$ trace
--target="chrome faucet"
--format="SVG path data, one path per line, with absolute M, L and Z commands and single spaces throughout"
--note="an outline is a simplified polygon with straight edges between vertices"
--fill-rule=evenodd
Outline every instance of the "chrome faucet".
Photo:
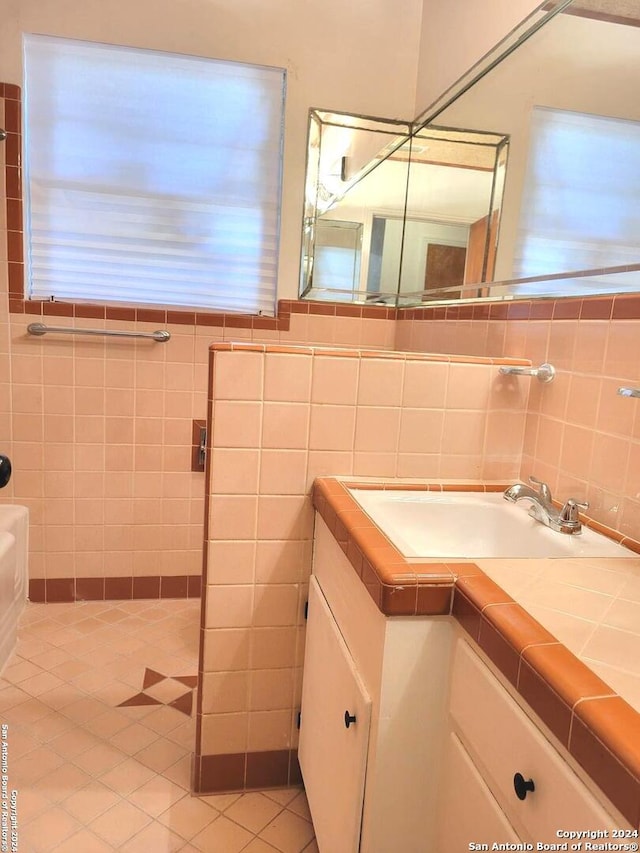
M 561 510 L 556 509 L 552 502 L 551 492 L 548 485 L 534 477 L 530 475 L 529 482 L 534 488 L 522 483 L 517 483 L 505 490 L 503 497 L 510 502 L 516 503 L 521 500 L 526 499 L 532 503 L 528 515 L 556 531 L 567 534 L 579 534 L 582 530 L 582 525 L 579 518 L 579 509 L 588 509 L 589 503 L 580 503 L 571 498 L 567 500 Z

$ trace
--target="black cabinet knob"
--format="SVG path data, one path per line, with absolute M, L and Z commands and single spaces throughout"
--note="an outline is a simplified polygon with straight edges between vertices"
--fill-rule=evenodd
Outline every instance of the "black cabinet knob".
M 10 460 L 6 455 L 0 455 L 0 488 L 5 487 L 8 483 L 11 477 L 12 468 Z
M 345 727 L 348 729 L 352 723 L 355 724 L 356 722 L 356 716 L 354 715 L 350 715 L 348 710 L 346 710 L 344 716 Z
M 513 781 L 514 789 L 518 799 L 523 800 L 526 798 L 528 792 L 535 792 L 535 785 L 532 779 L 525 780 L 521 773 L 515 773 Z

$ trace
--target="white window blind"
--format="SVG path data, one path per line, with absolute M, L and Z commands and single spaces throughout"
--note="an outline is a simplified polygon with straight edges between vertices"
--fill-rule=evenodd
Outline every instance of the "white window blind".
M 523 190 L 513 271 L 515 277 L 543 275 L 563 271 L 583 270 L 635 263 L 640 249 L 640 122 L 545 108 L 534 108 L 531 116 L 529 157 Z M 596 289 L 603 290 L 603 280 L 595 278 L 561 282 L 565 293 L 588 290 L 589 284 Z M 521 284 L 516 289 L 518 293 L 536 292 L 536 284 Z M 612 289 L 626 287 L 619 282 L 612 282 Z
M 275 306 L 281 182 L 285 72 L 281 69 L 31 35 L 25 37 L 25 111 L 28 254 L 28 298 L 179 306 L 237 312 L 273 314 Z

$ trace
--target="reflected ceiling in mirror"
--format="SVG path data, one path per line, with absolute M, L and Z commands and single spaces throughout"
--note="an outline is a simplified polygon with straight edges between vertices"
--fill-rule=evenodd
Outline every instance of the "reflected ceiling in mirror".
M 362 243 L 359 249 L 360 288 L 351 280 L 340 297 L 314 292 L 314 278 L 303 277 L 302 292 L 311 298 L 383 301 L 399 305 L 416 305 L 437 300 L 578 295 L 640 290 L 640 209 L 636 201 L 640 192 L 640 102 L 636 94 L 640 71 L 640 2 L 633 0 L 580 0 L 569 5 L 540 27 L 541 15 L 532 16 L 525 39 L 517 32 L 422 115 L 421 121 L 379 147 L 366 166 L 353 162 L 368 179 L 351 181 L 348 152 L 340 160 L 344 191 L 325 211 L 308 209 L 304 227 L 313 229 L 326 217 L 362 223 Z M 482 185 L 482 169 L 491 176 L 492 194 L 488 209 L 481 263 L 459 283 L 460 254 L 465 238 L 461 229 L 482 212 L 471 205 L 467 216 L 455 205 L 460 186 L 451 179 L 455 172 L 467 171 L 467 184 Z M 443 202 L 425 216 L 422 197 L 438 185 L 437 168 L 445 170 Z M 402 231 L 392 264 L 380 260 L 381 233 L 397 231 Z M 394 176 L 387 179 L 394 191 L 367 204 L 366 187 L 385 184 L 383 169 Z M 433 234 L 414 237 L 412 221 L 427 219 Z M 432 240 L 443 246 L 428 265 L 426 255 Z M 417 177 L 431 169 L 433 173 L 425 183 Z M 400 198 L 403 183 L 405 188 L 403 212 Z M 422 249 L 413 250 L 417 238 Z M 380 282 L 376 298 L 374 284 Z

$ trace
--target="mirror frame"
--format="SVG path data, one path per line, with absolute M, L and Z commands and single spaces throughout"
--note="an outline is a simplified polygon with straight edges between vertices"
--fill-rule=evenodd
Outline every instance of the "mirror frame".
M 492 172 L 485 190 L 484 210 L 475 213 L 488 221 L 493 217 L 496 222 L 495 228 L 487 226 L 482 247 L 479 243 L 476 253 L 481 259 L 482 276 L 463 286 L 479 296 L 490 283 L 485 274 L 489 258 L 494 257 L 504 188 L 504 173 L 509 142 L 508 135 L 485 130 L 475 130 L 431 124 L 414 130 L 410 122 L 311 109 L 309 113 L 307 159 L 299 291 L 300 298 L 312 301 L 333 301 L 388 305 L 398 307 L 405 303 L 412 306 L 422 301 L 422 291 L 401 292 L 405 280 L 403 263 L 408 243 L 407 225 L 415 220 L 440 226 L 471 227 L 475 218 L 448 221 L 413 208 L 412 199 L 418 184 L 413 176 L 415 169 L 423 164 L 422 153 L 426 141 L 462 149 L 465 153 L 452 156 L 450 152 L 440 163 L 441 167 L 456 165 L 456 156 L 462 156 L 459 166 L 465 171 Z M 335 216 L 343 199 L 351 199 L 350 193 L 364 180 L 391 161 L 401 170 L 386 187 L 396 187 L 398 196 L 391 207 L 378 203 L 365 204 L 363 224 L 367 235 L 372 218 L 381 217 L 401 222 L 401 228 L 390 251 L 397 250 L 397 279 L 393 287 L 368 289 L 362 281 L 357 288 L 346 282 L 343 288 L 315 283 L 316 241 L 320 223 L 334 221 L 333 215 L 324 216 L 333 208 Z M 485 150 L 484 163 L 465 162 L 469 151 L 475 147 Z M 373 159 L 366 159 L 360 169 L 357 160 L 363 146 L 367 158 L 375 151 Z M 377 137 L 388 137 L 390 141 L 376 150 Z M 343 210 L 345 219 L 354 219 L 354 210 Z M 437 155 L 433 162 L 427 161 L 427 166 L 438 167 L 439 159 Z M 491 166 L 487 161 L 486 150 L 491 150 Z M 338 136 L 329 140 L 329 134 L 337 129 Z M 343 144 L 345 153 L 340 164 L 340 149 Z M 330 153 L 328 162 L 323 160 L 325 150 Z M 374 135 L 372 147 L 367 134 Z M 350 133 L 361 135 L 354 138 L 348 139 Z M 360 203 L 356 197 L 353 201 L 358 209 Z M 461 284 L 449 289 L 459 291 Z M 363 247 L 363 258 L 369 254 Z M 343 131 L 346 139 L 339 139 Z
M 384 148 L 385 156 L 380 159 L 377 154 L 344 182 L 343 196 L 411 139 L 412 125 L 410 121 L 389 119 L 380 117 L 347 113 L 339 111 L 310 108 L 308 116 L 308 124 L 303 207 L 301 259 L 299 277 L 299 298 L 311 301 L 327 301 L 315 299 L 309 295 L 313 287 L 312 280 L 312 269 L 317 229 L 318 211 L 319 176 L 320 170 L 322 129 L 323 125 L 387 134 L 395 143 Z M 344 124 L 336 122 L 340 117 L 344 117 Z M 368 123 L 379 127 L 365 127 Z M 311 144 L 316 136 L 317 143 Z M 313 203 L 310 198 L 313 193 Z

